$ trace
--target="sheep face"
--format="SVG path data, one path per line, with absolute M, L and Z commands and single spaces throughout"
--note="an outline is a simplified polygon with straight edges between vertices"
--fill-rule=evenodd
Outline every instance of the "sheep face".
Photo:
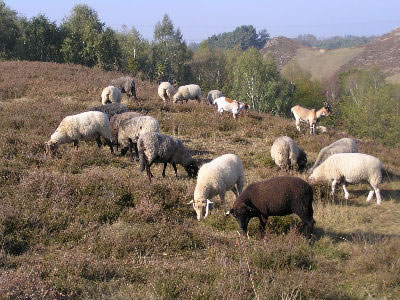
M 301 150 L 300 149 L 299 155 L 297 161 L 298 166 L 300 171 L 302 171 L 305 167 L 307 163 L 307 156 L 305 152 Z
M 45 143 L 45 154 L 48 155 L 54 156 L 56 151 L 58 147 L 58 144 L 54 143 L 50 141 L 49 141 Z
M 327 116 L 331 113 L 331 109 L 329 105 L 326 103 L 325 104 L 323 108 L 322 107 L 322 111 L 321 115 L 323 116 Z
M 179 96 L 181 95 L 175 94 L 173 98 L 173 103 L 177 103 L 178 101 L 182 101 L 181 97 Z
M 199 170 L 197 165 L 193 160 L 193 162 L 186 166 L 184 168 L 188 174 L 188 175 L 190 178 L 194 178 L 197 177 L 198 171 Z
M 257 211 L 254 209 L 246 205 L 242 202 L 240 202 L 234 206 L 226 215 L 227 216 L 231 214 L 234 216 L 238 223 L 243 233 L 243 234 L 247 234 L 247 227 L 250 220 L 252 218 L 257 216 Z
M 308 178 L 311 182 L 315 182 L 322 181 L 325 179 L 326 179 L 321 168 L 321 166 L 320 166 L 315 169 L 314 169 L 312 173 Z
M 201 218 L 206 218 L 209 214 L 210 211 L 213 207 L 214 202 L 213 202 L 208 199 L 207 199 L 206 203 L 202 202 L 194 202 L 193 200 L 188 204 L 193 204 L 193 207 L 196 212 L 197 216 L 197 218 L 200 222 Z

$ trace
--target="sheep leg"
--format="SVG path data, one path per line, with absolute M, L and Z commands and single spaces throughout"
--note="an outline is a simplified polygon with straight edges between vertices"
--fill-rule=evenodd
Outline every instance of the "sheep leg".
M 73 146 L 74 146 L 76 150 L 78 150 L 78 146 L 79 142 L 78 140 L 74 140 L 73 142 Z
M 241 178 L 240 177 L 237 183 L 237 188 L 239 195 L 243 190 L 244 184 L 244 180 Z
M 102 144 L 100 137 L 97 137 L 96 140 L 98 147 L 99 148 L 101 148 Z
M 265 234 L 265 229 L 267 222 L 268 217 L 265 217 L 261 215 L 262 216 L 259 216 L 260 225 L 259 223 L 260 236 L 260 239 L 263 239 Z
M 105 140 L 105 144 L 109 146 L 111 153 L 114 154 L 114 149 L 113 144 L 110 140 L 106 139 Z
M 374 188 L 377 200 L 377 204 L 380 205 L 382 201 L 381 199 L 380 190 L 379 188 Z
M 146 167 L 147 174 L 150 182 L 151 184 L 151 177 L 153 177 L 153 176 L 150 169 L 151 165 L 152 164 L 147 164 Z
M 370 202 L 372 200 L 374 192 L 374 187 L 373 189 L 372 185 L 370 185 L 370 190 L 368 196 L 366 200 L 366 202 Z
M 165 177 L 165 173 L 167 165 L 167 161 L 166 163 L 165 161 L 162 174 L 163 179 Z
M 139 157 L 138 152 L 137 143 L 133 143 L 133 148 L 135 152 L 136 160 L 137 162 L 138 160 L 138 155 Z
M 300 132 L 301 131 L 300 124 L 300 119 L 296 118 L 296 122 L 295 122 L 297 130 Z
M 311 135 L 315 133 L 315 123 L 310 123 L 310 133 Z
M 172 163 L 173 168 L 175 173 L 175 176 L 178 177 L 177 172 L 177 168 L 176 163 Z
M 234 186 L 232 189 L 232 191 L 235 195 L 237 198 L 239 196 L 237 188 Z
M 332 182 L 332 188 L 331 195 L 333 198 L 334 201 L 334 197 L 336 188 L 337 181 L 335 178 Z
M 221 203 L 225 204 L 225 192 L 221 192 L 220 191 L 219 196 L 221 200 Z
M 129 147 L 130 157 L 130 161 L 133 162 L 134 161 L 133 156 L 132 147 L 133 147 L 132 143 L 133 144 L 131 140 L 129 142 Z
M 347 184 L 345 183 L 341 186 L 343 186 L 343 188 L 345 195 L 345 199 L 348 200 L 349 198 L 349 193 L 347 189 Z

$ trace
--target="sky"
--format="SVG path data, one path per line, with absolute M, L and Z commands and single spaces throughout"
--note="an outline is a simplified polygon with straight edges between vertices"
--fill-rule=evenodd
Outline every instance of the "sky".
M 380 35 L 392 31 L 395 27 L 400 26 L 400 0 L 252 0 L 211 0 L 189 1 L 170 0 L 166 1 L 144 0 L 139 1 L 119 0 L 88 0 L 84 1 L 66 0 L 5 0 L 6 5 L 23 16 L 30 18 L 41 13 L 58 24 L 71 13 L 72 8 L 77 4 L 86 4 L 97 12 L 101 21 L 115 30 L 120 30 L 124 24 L 129 28 L 134 27 L 148 40 L 152 39 L 155 24 L 162 19 L 164 14 L 168 14 L 175 26 L 180 28 L 184 38 L 188 42 L 200 42 L 211 35 L 234 30 L 237 26 L 246 25 L 253 25 L 257 30 L 266 29 L 272 37 L 278 36 L 295 37 L 300 34 L 312 34 L 320 38 L 348 34 L 361 36 Z

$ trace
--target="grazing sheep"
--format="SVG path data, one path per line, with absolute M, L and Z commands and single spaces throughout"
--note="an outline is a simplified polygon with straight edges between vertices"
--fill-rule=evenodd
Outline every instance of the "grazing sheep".
M 314 109 L 308 109 L 303 107 L 299 105 L 297 105 L 291 108 L 291 112 L 292 112 L 296 120 L 296 127 L 299 132 L 301 131 L 300 124 L 301 121 L 306 122 L 308 122 L 310 127 L 310 134 L 314 134 L 315 132 L 315 125 L 318 119 L 322 116 L 328 116 L 331 112 L 330 106 L 326 103 L 324 103 L 324 107 L 323 107 L 317 111 Z
M 110 121 L 112 142 L 116 144 L 116 149 L 118 152 L 118 130 L 121 123 L 126 120 L 141 116 L 141 114 L 136 112 L 123 112 L 125 113 L 117 114 L 111 117 Z
M 242 103 L 235 100 L 230 99 L 226 97 L 221 97 L 214 100 L 214 104 L 217 104 L 217 110 L 219 113 L 223 113 L 224 111 L 231 112 L 233 113 L 233 117 L 236 118 L 241 110 L 243 109 L 247 110 L 250 106 L 246 103 Z
M 349 199 L 349 194 L 346 188 L 347 183 L 353 184 L 365 181 L 370 185 L 370 191 L 366 201 L 370 202 L 375 191 L 377 200 L 377 204 L 381 204 L 381 197 L 379 187 L 382 180 L 382 175 L 381 173 L 382 165 L 380 160 L 370 155 L 358 153 L 338 153 L 330 156 L 321 164 L 315 168 L 309 178 L 311 181 L 326 180 L 332 182 L 332 196 L 334 196 L 336 184 L 342 183 L 345 195 L 345 199 Z
M 209 104 L 214 104 L 214 100 L 223 96 L 222 92 L 218 90 L 212 90 L 208 93 L 207 97 L 207 101 L 208 99 Z
M 128 97 L 132 96 L 134 100 L 137 100 L 135 86 L 134 78 L 130 76 L 124 76 L 126 77 L 121 77 L 114 79 L 111 81 L 111 85 L 112 85 L 119 88 L 120 89 L 122 93 L 127 93 Z
M 127 107 L 124 105 L 120 103 L 112 103 L 104 105 L 94 107 L 88 110 L 91 111 L 97 111 L 105 113 L 108 117 L 110 120 L 111 118 L 111 117 L 117 114 L 120 114 L 128 111 Z
M 162 176 L 165 177 L 165 171 L 168 163 L 172 164 L 177 178 L 177 169 L 176 164 L 182 165 L 188 174 L 189 177 L 196 177 L 198 172 L 198 168 L 196 163 L 187 149 L 179 138 L 173 137 L 156 132 L 148 132 L 140 135 L 138 142 L 138 147 L 140 166 L 140 171 L 146 170 L 150 183 L 153 176 L 150 169 L 153 163 L 164 163 L 164 166 Z
M 295 141 L 289 137 L 285 136 L 281 136 L 275 140 L 271 148 L 271 156 L 274 161 L 276 165 L 283 169 L 289 169 L 293 168 L 297 165 L 299 170 L 303 170 L 307 162 L 307 158 L 306 154 L 303 150 L 299 149 Z
M 242 192 L 245 178 L 243 166 L 239 157 L 234 154 L 225 154 L 203 165 L 200 169 L 194 193 L 194 202 L 193 200 L 187 204 L 193 204 L 195 210 L 199 221 L 204 215 L 204 219 L 209 215 L 210 205 L 214 203 L 209 200 L 218 194 L 223 204 L 225 200 L 225 193 L 230 190 L 234 193 L 236 197 Z
M 249 185 L 240 195 L 233 204 L 233 208 L 225 215 L 233 214 L 244 234 L 246 234 L 248 224 L 251 218 L 256 217 L 261 221 L 259 226 L 261 237 L 264 237 L 265 227 L 269 216 L 282 216 L 294 213 L 298 215 L 302 221 L 302 227 L 305 227 L 304 233 L 307 238 L 310 238 L 313 231 L 314 224 L 312 203 L 313 199 L 313 191 L 310 185 L 300 178 L 294 177 L 277 177 Z
M 121 146 L 121 155 L 125 155 L 129 148 L 130 154 L 130 158 L 132 162 L 133 156 L 132 147 L 135 151 L 136 158 L 138 156 L 137 141 L 140 135 L 147 132 L 160 132 L 158 121 L 154 118 L 150 116 L 140 116 L 130 119 L 128 119 L 120 123 L 118 130 L 118 142 Z
M 165 102 L 168 100 L 166 99 L 172 100 L 174 93 L 175 90 L 173 86 L 168 82 L 161 82 L 158 88 L 158 94 L 161 99 Z
M 338 153 L 356 153 L 358 152 L 358 148 L 356 143 L 354 139 L 350 138 L 343 138 L 321 149 L 315 162 L 311 169 L 310 168 L 309 173 L 310 175 L 317 166 L 318 166 L 327 159 L 330 155 Z
M 184 101 L 188 102 L 188 100 L 195 99 L 197 99 L 200 103 L 201 101 L 201 90 L 199 86 L 194 84 L 190 84 L 190 85 L 181 86 L 173 97 L 173 102 L 176 103 L 179 101 Z
M 119 88 L 113 86 L 109 86 L 105 88 L 104 88 L 101 95 L 102 104 L 104 105 L 110 103 L 120 103 L 122 99 L 122 97 L 121 92 Z
M 100 138 L 101 137 L 105 138 L 105 142 L 110 148 L 113 154 L 113 149 L 111 139 L 110 123 L 107 115 L 101 112 L 93 111 L 89 112 L 85 112 L 78 114 L 65 117 L 61 122 L 56 130 L 51 136 L 50 140 L 46 144 L 46 153 L 53 155 L 58 147 L 59 145 L 73 142 L 74 146 L 78 149 L 78 144 L 80 140 L 86 141 L 95 140 L 100 148 L 102 144 Z

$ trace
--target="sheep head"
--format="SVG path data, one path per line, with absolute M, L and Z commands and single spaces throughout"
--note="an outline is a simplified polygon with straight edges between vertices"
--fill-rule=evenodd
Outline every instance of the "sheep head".
M 45 143 L 45 154 L 47 155 L 54 156 L 56 151 L 58 147 L 58 144 L 53 142 L 51 140 Z
M 205 203 L 202 201 L 193 201 L 193 200 L 186 204 L 192 204 L 194 209 L 195 210 L 197 215 L 197 219 L 200 221 L 202 217 L 206 218 L 209 214 L 210 210 L 214 207 L 213 206 L 214 203 L 208 199 L 207 199 Z
M 197 177 L 198 171 L 199 169 L 195 161 L 193 161 L 188 165 L 184 167 L 184 168 L 188 174 L 188 175 L 190 178 L 194 178 Z

